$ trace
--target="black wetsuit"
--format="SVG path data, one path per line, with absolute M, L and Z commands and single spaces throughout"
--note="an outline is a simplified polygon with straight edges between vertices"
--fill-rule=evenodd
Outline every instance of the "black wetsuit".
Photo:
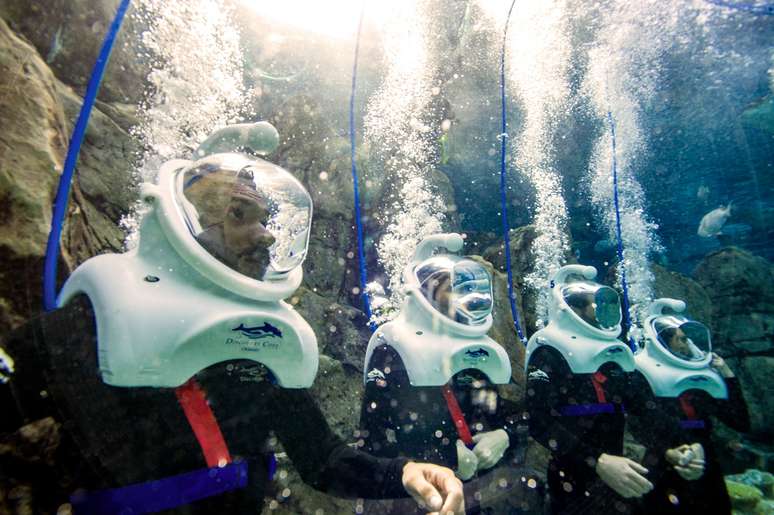
M 711 439 L 713 425 L 712 417 L 716 417 L 731 428 L 741 432 L 749 432 L 750 424 L 747 408 L 738 379 L 734 377 L 726 379 L 729 394 L 727 400 L 715 399 L 705 392 L 696 390 L 685 392 L 678 398 L 654 398 L 660 409 L 680 419 L 680 431 L 686 433 L 687 443 L 699 442 L 704 448 L 706 465 L 704 474 L 700 479 L 693 481 L 686 481 L 673 470 L 668 470 L 656 484 L 654 490 L 642 499 L 643 513 L 708 513 L 727 514 L 731 513 L 731 503 L 726 489 L 722 470 Z M 646 457 L 646 467 L 657 461 L 659 467 L 670 469 L 664 465 L 663 455 L 666 450 L 659 435 L 651 434 L 654 438 L 646 446 L 654 451 Z
M 150 481 L 207 467 L 198 442 L 172 388 L 118 388 L 104 384 L 98 374 L 94 315 L 88 301 L 83 296 L 64 308 L 36 318 L 4 339 L 3 346 L 15 362 L 15 372 L 7 385 L 0 385 L 0 409 L 4 416 L 0 430 L 7 434 L 22 425 L 46 417 L 54 417 L 67 430 L 62 452 L 90 465 L 77 471 L 69 470 L 73 485 L 89 490 L 111 488 Z M 216 417 L 232 458 L 248 461 L 248 487 L 176 509 L 182 513 L 260 513 L 267 484 L 270 431 L 274 432 L 304 481 L 317 489 L 345 497 L 381 498 L 406 496 L 401 479 L 405 458 L 381 459 L 351 448 L 332 432 L 311 396 L 303 389 L 285 389 L 274 386 L 262 367 L 238 361 L 214 365 L 196 376 Z M 48 505 L 65 502 L 65 499 L 49 499 Z M 14 469 L 2 473 L 13 478 Z
M 441 388 L 436 386 L 411 386 L 408 375 L 400 355 L 391 346 L 383 345 L 374 350 L 367 368 L 367 379 L 361 413 L 360 426 L 365 450 L 377 456 L 392 458 L 400 456 L 442 465 L 453 469 L 457 467 L 456 441 L 460 438 Z M 522 467 L 526 445 L 526 427 L 520 427 L 518 423 L 520 412 L 515 404 L 499 397 L 497 388 L 479 370 L 469 369 L 456 374 L 449 383 L 472 435 L 504 428 L 509 438 L 509 449 L 497 467 L 505 466 L 518 471 L 518 478 L 533 478 L 533 474 Z M 503 480 L 509 491 L 502 487 L 503 493 L 512 497 L 515 505 L 535 505 L 534 496 L 538 490 L 534 488 L 525 494 L 524 489 L 510 478 L 483 471 L 465 484 L 466 506 L 468 513 L 479 513 L 479 503 L 491 501 L 490 483 Z M 392 513 L 400 513 L 402 509 L 393 509 Z M 372 512 L 380 513 L 375 507 Z
M 631 374 L 623 372 L 618 365 L 611 363 L 604 365 L 594 374 L 573 374 L 568 364 L 558 351 L 548 346 L 536 348 L 530 357 L 528 368 L 526 407 L 529 414 L 530 434 L 551 452 L 547 475 L 548 489 L 550 493 L 552 513 L 629 513 L 636 510 L 636 502 L 622 497 L 606 485 L 598 476 L 595 469 L 597 458 L 604 453 L 623 457 L 624 432 L 627 416 L 638 416 L 649 421 L 648 430 L 660 433 L 662 427 L 670 427 L 668 417 L 662 417 L 654 405 L 638 397 L 639 388 L 631 383 Z M 680 436 L 670 432 L 667 436 L 676 438 Z

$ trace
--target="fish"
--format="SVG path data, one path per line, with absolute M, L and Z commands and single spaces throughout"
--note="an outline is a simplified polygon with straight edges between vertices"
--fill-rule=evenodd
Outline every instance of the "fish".
M 261 326 L 247 327 L 242 323 L 236 328 L 232 329 L 232 331 L 238 331 L 249 338 L 254 339 L 263 338 L 269 336 L 282 338 L 282 334 L 280 330 L 267 322 L 266 322 Z
M 46 62 L 50 65 L 61 51 L 63 47 L 62 40 L 62 25 L 57 30 L 52 41 L 51 47 L 46 57 Z
M 701 200 L 705 200 L 708 196 L 710 191 L 708 187 L 706 185 L 702 185 L 698 187 L 696 194 L 697 198 Z
M 704 215 L 700 223 L 697 233 L 700 237 L 708 238 L 722 234 L 721 230 L 731 214 L 732 205 L 731 201 L 727 206 L 721 206 Z

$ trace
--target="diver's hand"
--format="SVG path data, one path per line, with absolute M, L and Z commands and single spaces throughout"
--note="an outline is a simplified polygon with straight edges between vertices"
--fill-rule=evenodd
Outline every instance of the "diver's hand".
M 690 445 L 686 444 L 666 451 L 665 455 L 666 459 L 683 479 L 690 481 L 697 480 L 703 475 L 705 467 L 704 452 L 703 447 L 698 442 Z
M 473 452 L 476 456 L 478 460 L 477 470 L 482 470 L 490 468 L 497 464 L 503 456 L 509 445 L 509 438 L 507 433 L 502 429 L 479 433 L 473 436 L 473 440 L 476 444 L 473 449 Z
M 653 489 L 653 484 L 642 475 L 649 471 L 639 464 L 625 457 L 610 455 L 602 453 L 597 460 L 595 469 L 599 477 L 612 489 L 624 498 L 640 497 Z
M 459 438 L 456 443 L 457 459 L 457 467 L 456 474 L 461 480 L 465 481 L 471 478 L 477 470 L 479 465 L 478 456 L 463 443 Z
M 0 346 L 0 384 L 8 382 L 10 378 L 14 371 L 14 362 L 12 358 L 6 354 L 4 350 Z
M 722 377 L 726 378 L 730 378 L 735 377 L 734 373 L 726 363 L 724 359 L 717 354 L 713 352 L 711 361 L 710 366 L 718 372 Z
M 464 515 L 465 511 L 462 483 L 455 476 L 453 470 L 433 464 L 410 462 L 403 467 L 402 482 L 405 489 L 420 505 L 443 515 Z

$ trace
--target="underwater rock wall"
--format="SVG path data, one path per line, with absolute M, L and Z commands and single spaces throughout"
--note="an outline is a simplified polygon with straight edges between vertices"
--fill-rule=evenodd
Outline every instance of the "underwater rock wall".
M 0 5 L 0 15 L 16 33 L 36 48 L 40 58 L 48 64 L 56 77 L 76 90 L 80 96 L 84 93 L 92 71 L 92 67 L 103 41 L 104 35 L 114 16 L 120 0 L 4 0 Z M 99 99 L 105 102 L 136 105 L 142 100 L 148 74 L 150 68 L 146 59 L 148 55 L 132 35 L 137 32 L 138 22 L 128 15 L 121 31 L 117 37 L 99 94 Z
M 3 129 L 0 133 L 0 194 L 3 215 L 0 221 L 0 246 L 3 250 L 3 265 L 0 283 L 4 297 L 0 302 L 0 321 L 6 329 L 21 322 L 31 313 L 25 304 L 43 297 L 39 287 L 28 299 L 27 290 L 42 283 L 34 278 L 42 269 L 42 262 L 50 221 L 50 206 L 53 199 L 57 173 L 62 168 L 67 142 L 66 119 L 58 98 L 55 78 L 33 47 L 21 39 L 0 18 L 0 117 L 3 121 Z
M 769 441 L 774 433 L 774 386 L 771 381 L 774 371 L 774 342 L 771 337 L 774 332 L 774 293 L 769 285 L 774 284 L 774 265 L 766 260 L 736 247 L 727 247 L 711 253 L 704 258 L 695 269 L 694 276 L 707 292 L 711 300 L 712 312 L 713 347 L 728 361 L 729 365 L 739 377 L 750 412 L 753 436 L 760 440 Z
M 82 101 L 80 96 L 54 74 L 39 52 L 0 18 L 0 48 L 3 68 L 0 89 L 0 106 L 3 123 L 0 159 L 0 193 L 7 216 L 0 220 L 0 246 L 5 248 L 0 286 L 3 296 L 0 300 L 0 320 L 4 332 L 37 312 L 42 302 L 42 261 L 51 221 L 51 208 L 58 179 L 64 163 L 69 138 Z M 99 103 L 93 112 L 82 149 L 63 236 L 64 275 L 85 259 L 102 252 L 121 250 L 123 234 L 116 225 L 137 196 L 132 187 L 132 164 L 138 147 L 128 133 L 133 122 L 133 109 L 122 103 L 111 104 Z M 13 4 L 4 4 L 5 12 L 18 15 L 11 20 L 22 27 L 33 26 L 33 21 L 18 16 L 23 11 L 33 18 L 40 12 L 25 2 L 29 10 L 12 11 Z M 86 60 L 80 53 L 77 59 Z

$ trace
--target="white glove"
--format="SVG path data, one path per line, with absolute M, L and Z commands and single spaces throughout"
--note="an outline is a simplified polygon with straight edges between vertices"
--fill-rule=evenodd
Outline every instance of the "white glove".
M 612 489 L 624 498 L 640 497 L 646 493 L 653 489 L 653 484 L 642 475 L 649 471 L 639 464 L 625 457 L 610 455 L 602 453 L 598 458 L 595 469 L 599 477 Z
M 2 348 L 0 348 L 0 384 L 6 383 L 10 378 L 14 371 L 14 362 L 12 358 L 6 354 Z
M 473 436 L 473 440 L 476 444 L 473 449 L 478 461 L 478 470 L 482 470 L 490 468 L 497 464 L 503 456 L 509 445 L 509 438 L 507 433 L 502 429 L 479 433 Z
M 462 440 L 458 439 L 456 443 L 457 455 L 457 469 L 455 473 L 461 480 L 465 481 L 471 478 L 477 470 L 478 466 L 478 459 L 476 455 L 472 450 L 468 449 Z
M 672 449 L 666 450 L 666 458 L 673 466 L 676 472 L 684 479 L 690 481 L 696 480 L 703 476 L 705 466 L 705 457 L 702 445 L 698 443 L 689 445 L 685 445 Z

